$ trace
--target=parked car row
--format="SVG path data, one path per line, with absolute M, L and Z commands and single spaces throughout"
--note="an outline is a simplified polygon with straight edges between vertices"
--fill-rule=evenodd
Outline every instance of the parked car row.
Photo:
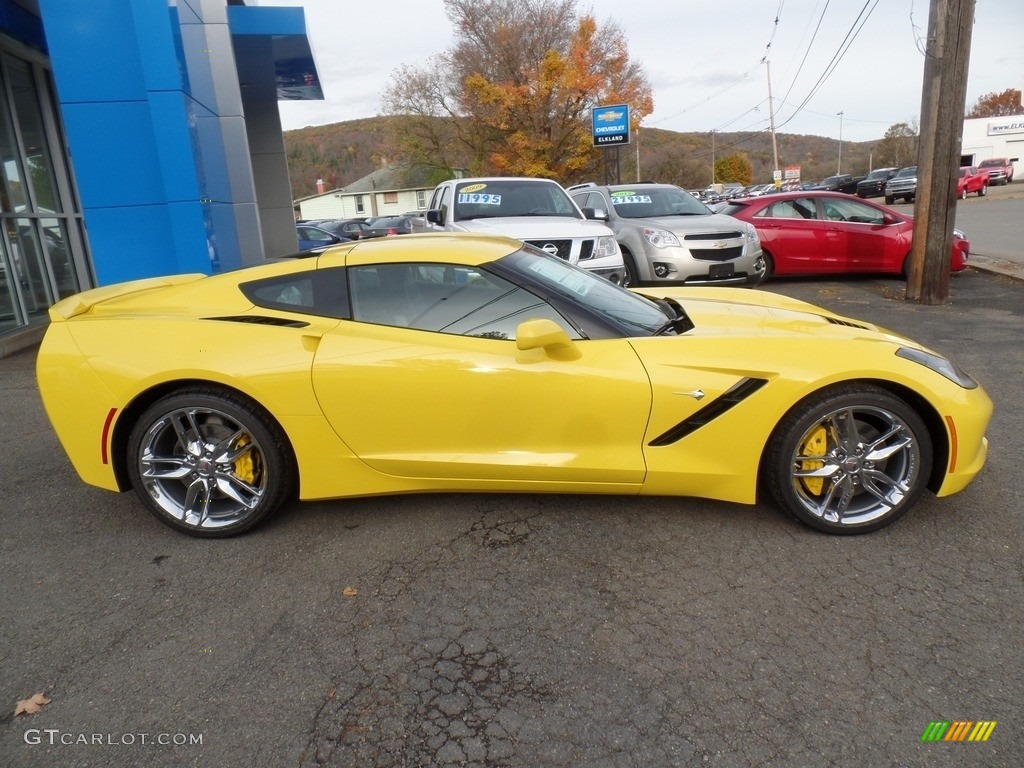
M 412 220 L 423 217 L 423 212 L 411 212 L 396 216 L 382 216 L 369 218 L 314 220 L 300 222 L 296 225 L 300 251 L 307 251 L 356 240 L 361 240 L 394 235 L 407 234 L 412 231 Z
M 771 184 L 721 190 L 726 199 L 712 207 L 677 185 L 643 182 L 603 186 L 592 182 L 564 188 L 552 180 L 508 177 L 454 179 L 437 185 L 426 212 L 361 221 L 335 222 L 334 231 L 351 231 L 363 239 L 421 231 L 455 231 L 508 235 L 627 286 L 686 285 L 726 285 L 755 286 L 774 276 L 855 273 L 906 275 L 913 231 L 913 218 L 867 199 L 884 194 L 887 204 L 899 199 L 914 200 L 917 183 L 917 168 L 881 168 L 862 178 L 839 174 L 807 189 L 791 181 L 786 192 Z M 988 175 L 971 166 L 961 170 L 961 195 L 987 193 Z M 970 251 L 968 238 L 957 230 L 950 253 L 950 271 L 964 270 Z M 611 256 L 593 249 L 604 239 L 618 247 Z M 318 222 L 324 231 L 332 222 Z M 612 257 L 617 266 L 605 264 Z

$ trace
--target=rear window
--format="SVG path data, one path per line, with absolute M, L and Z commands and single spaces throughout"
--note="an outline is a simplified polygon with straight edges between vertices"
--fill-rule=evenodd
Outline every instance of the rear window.
M 733 215 L 746 209 L 748 205 L 735 202 L 731 202 L 717 210 L 720 213 L 728 215 Z

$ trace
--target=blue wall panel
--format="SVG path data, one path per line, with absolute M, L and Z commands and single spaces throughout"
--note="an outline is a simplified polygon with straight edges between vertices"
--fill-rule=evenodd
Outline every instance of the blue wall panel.
M 177 259 L 174 250 L 164 246 L 173 242 L 174 235 L 166 206 L 139 206 L 129 210 L 118 208 L 97 209 L 86 212 L 87 232 L 94 255 L 94 268 L 99 286 L 117 282 L 179 272 Z
M 39 0 L 54 71 L 57 75 L 61 102 L 72 102 L 140 99 L 146 97 L 140 49 L 150 56 L 161 55 L 152 41 L 140 40 L 135 26 L 131 0 L 112 0 L 84 3 L 79 0 Z
M 150 109 L 147 101 L 102 103 L 72 103 L 63 105 L 64 122 L 75 167 L 81 201 L 86 209 L 126 205 L 130 206 L 156 204 L 165 201 L 165 192 Z M 191 156 L 182 152 L 182 158 L 191 163 Z

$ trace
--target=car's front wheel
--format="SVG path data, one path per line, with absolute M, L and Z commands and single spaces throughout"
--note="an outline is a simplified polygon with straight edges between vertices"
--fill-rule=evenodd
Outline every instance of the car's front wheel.
M 978 196 L 980 197 L 984 197 L 987 193 L 988 189 L 988 185 L 982 185 L 982 186 L 978 191 Z
M 179 531 L 198 537 L 228 537 L 251 529 L 278 508 L 294 492 L 296 471 L 293 456 L 284 431 L 261 407 L 235 393 L 203 387 L 189 387 L 162 398 L 145 411 L 129 435 L 127 464 L 131 483 L 148 510 L 163 523 Z
M 925 490 L 931 471 L 933 451 L 931 438 L 921 417 L 907 403 L 887 391 L 868 384 L 852 384 L 821 391 L 796 405 L 775 429 L 766 456 L 764 481 L 771 495 L 781 507 L 809 526 L 834 534 L 857 534 L 876 530 L 895 521 L 911 507 Z
M 894 205 L 895 203 L 895 197 L 886 195 L 888 196 L 885 196 L 885 203 L 888 205 Z
M 623 287 L 639 287 L 639 277 L 634 257 L 626 248 L 622 247 L 621 250 L 625 271 Z

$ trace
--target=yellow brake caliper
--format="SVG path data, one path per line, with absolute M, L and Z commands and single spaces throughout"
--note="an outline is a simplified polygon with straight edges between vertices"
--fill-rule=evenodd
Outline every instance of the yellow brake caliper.
M 250 485 L 255 484 L 257 469 L 252 451 L 247 451 L 236 459 L 233 466 L 235 475 L 244 482 Z M 246 445 L 250 442 L 247 436 L 243 436 L 238 442 L 235 447 L 236 450 Z
M 823 426 L 818 426 L 807 438 L 800 447 L 801 454 L 807 456 L 824 456 L 827 449 L 827 432 Z M 801 477 L 800 481 L 810 494 L 819 495 L 823 492 L 824 477 Z M 824 467 L 824 461 L 813 459 L 801 460 L 801 470 L 810 471 Z

